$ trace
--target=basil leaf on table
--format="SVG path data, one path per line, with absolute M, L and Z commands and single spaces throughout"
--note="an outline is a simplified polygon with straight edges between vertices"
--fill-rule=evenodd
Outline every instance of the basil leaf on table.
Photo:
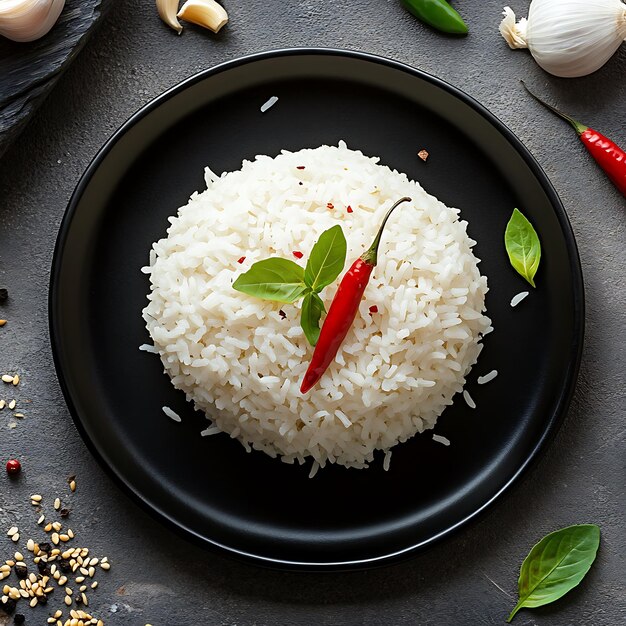
M 534 287 L 536 286 L 534 280 L 541 258 L 541 247 L 539 238 L 533 226 L 528 220 L 518 209 L 514 209 L 513 213 L 507 225 L 505 233 L 505 245 L 511 265 L 523 277 Z
M 336 225 L 322 233 L 310 253 L 304 272 L 304 279 L 306 283 L 313 291 L 318 292 L 333 282 L 341 272 L 344 266 L 347 250 L 346 240 L 340 225 Z
M 319 296 L 313 292 L 308 292 L 305 296 L 303 301 L 301 315 L 301 325 L 307 339 L 312 346 L 316 345 L 320 335 L 319 321 L 322 313 L 325 309 L 323 302 Z
M 304 281 L 304 271 L 302 267 L 290 260 L 277 257 L 273 257 L 254 263 L 248 271 L 238 277 L 234 283 L 233 288 L 243 293 L 260 298 L 285 303 L 292 303 L 299 299 L 308 289 Z
M 518 584 L 519 601 L 507 619 L 509 623 L 521 608 L 534 608 L 550 603 L 558 599 L 580 583 L 595 560 L 600 540 L 600 528 L 593 524 L 582 524 L 567 527 L 549 534 L 534 546 L 522 564 Z

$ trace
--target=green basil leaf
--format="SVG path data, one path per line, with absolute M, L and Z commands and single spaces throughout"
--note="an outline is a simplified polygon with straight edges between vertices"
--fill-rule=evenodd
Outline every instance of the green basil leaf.
M 243 293 L 260 298 L 285 303 L 292 303 L 299 299 L 308 289 L 304 281 L 304 273 L 303 268 L 293 261 L 277 257 L 273 257 L 254 263 L 248 271 L 238 277 L 233 284 L 233 288 Z
M 532 225 L 528 220 L 518 209 L 514 209 L 513 213 L 507 225 L 505 233 L 505 245 L 509 258 L 511 264 L 515 270 L 531 284 L 531 286 L 535 287 L 534 277 L 537 271 L 540 261 L 541 255 L 541 248 L 538 236 Z
M 347 249 L 346 240 L 340 225 L 336 225 L 322 233 L 312 250 L 308 259 L 304 273 L 304 279 L 306 283 L 313 291 L 317 292 L 333 282 L 341 272 L 344 267 Z
M 307 339 L 312 346 L 315 346 L 319 338 L 320 332 L 319 322 L 321 315 L 325 310 L 324 304 L 319 296 L 315 292 L 310 292 L 305 295 L 302 306 L 301 317 L 301 325 Z
M 593 524 L 582 524 L 567 527 L 549 534 L 534 546 L 522 564 L 518 584 L 519 601 L 509 616 L 507 622 L 511 621 L 520 608 L 530 608 L 542 606 L 558 599 L 580 583 L 590 568 L 596 556 L 600 540 L 600 528 Z

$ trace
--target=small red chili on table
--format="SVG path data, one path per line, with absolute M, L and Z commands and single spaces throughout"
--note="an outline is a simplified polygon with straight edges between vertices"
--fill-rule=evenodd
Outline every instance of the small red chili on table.
M 400 204 L 411 201 L 411 198 L 405 197 L 395 203 L 386 214 L 371 247 L 357 259 L 343 277 L 335 295 L 321 329 L 319 338 L 315 347 L 311 361 L 302 381 L 300 390 L 304 395 L 319 381 L 335 357 L 340 346 L 352 325 L 355 318 L 366 287 L 377 261 L 378 249 L 385 225 L 391 214 Z
M 521 81 L 527 92 L 537 101 L 572 126 L 583 144 L 594 159 L 621 193 L 626 197 L 626 152 L 611 140 L 595 130 L 580 123 L 544 101 L 530 91 L 523 81 Z
M 6 464 L 6 472 L 10 475 L 14 475 L 18 474 L 21 470 L 21 463 L 16 459 L 10 459 Z

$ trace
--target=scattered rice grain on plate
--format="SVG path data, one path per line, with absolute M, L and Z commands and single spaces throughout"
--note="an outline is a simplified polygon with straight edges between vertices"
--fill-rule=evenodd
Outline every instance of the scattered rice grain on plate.
M 529 291 L 525 291 L 519 293 L 513 297 L 510 303 L 511 308 L 516 306 L 529 295 Z
M 140 351 L 144 351 L 149 353 L 158 354 L 158 350 L 155 346 L 148 344 L 142 344 L 139 348 Z
M 176 422 L 180 422 L 182 421 L 180 416 L 170 408 L 166 406 L 162 406 L 162 410 L 165 414 L 167 416 Z
M 483 376 L 479 376 L 477 380 L 478 384 L 485 384 L 491 381 L 497 377 L 498 373 L 498 371 L 494 369 L 494 370 Z
M 463 397 L 468 406 L 472 409 L 476 409 L 476 404 L 472 398 L 467 390 L 463 390 Z
M 449 439 L 443 436 L 437 434 L 433 434 L 432 437 L 433 440 L 446 446 L 449 446 L 451 442 L 450 441 Z
M 260 108 L 260 110 L 263 114 L 278 102 L 278 97 L 274 96 L 271 96 Z
M 218 427 L 214 426 L 210 426 L 200 432 L 200 435 L 203 437 L 214 435 L 219 433 L 222 432 Z
M 309 478 L 313 478 L 316 474 L 320 466 L 318 462 L 317 461 L 313 461 L 311 469 L 309 474 Z
M 390 466 L 390 461 L 392 453 L 392 450 L 388 450 L 385 455 L 384 458 L 383 463 L 383 467 L 384 471 L 388 471 Z

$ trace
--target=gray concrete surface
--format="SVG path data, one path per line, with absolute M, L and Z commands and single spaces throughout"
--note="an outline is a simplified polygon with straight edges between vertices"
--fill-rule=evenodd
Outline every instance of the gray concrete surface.
M 189 27 L 180 39 L 158 22 L 153 1 L 117 2 L 100 29 L 0 164 L 0 283 L 11 290 L 11 303 L 0 311 L 10 322 L 0 330 L 0 370 L 20 371 L 23 381 L 14 393 L 27 418 L 12 421 L 6 409 L 0 413 L 0 457 L 19 456 L 26 468 L 19 482 L 9 482 L 0 475 L 0 559 L 14 550 L 3 530 L 16 521 L 27 537 L 36 520 L 27 496 L 32 493 L 69 495 L 65 478 L 77 473 L 79 487 L 72 499 L 71 525 L 79 534 L 79 542 L 109 556 L 114 566 L 91 597 L 90 610 L 111 625 L 353 625 L 460 625 L 501 624 L 514 604 L 518 568 L 531 545 L 547 532 L 577 522 L 594 522 L 602 526 L 602 546 L 595 566 L 579 588 L 553 606 L 517 614 L 517 626 L 616 626 L 626 623 L 625 436 L 624 365 L 626 330 L 626 304 L 623 256 L 626 245 L 626 202 L 593 164 L 568 128 L 525 98 L 516 81 L 522 77 L 584 121 L 625 143 L 626 47 L 598 74 L 578 80 L 558 80 L 543 73 L 525 52 L 511 52 L 497 34 L 501 2 L 464 0 L 456 3 L 470 25 L 471 35 L 462 41 L 446 38 L 423 27 L 401 8 L 398 0 L 228 0 L 231 23 L 218 37 Z M 433 73 L 470 93 L 508 124 L 534 153 L 561 195 L 576 234 L 584 268 L 587 303 L 587 334 L 581 373 L 573 404 L 552 446 L 511 495 L 477 523 L 436 548 L 399 566 L 350 574 L 309 575 L 267 571 L 199 550 L 162 528 L 122 495 L 92 458 L 73 426 L 55 376 L 48 337 L 47 298 L 49 270 L 57 229 L 75 183 L 100 146 L 130 114 L 164 90 L 200 69 L 255 51 L 302 44 L 342 47 L 387 55 Z M 44 624 L 48 611 L 26 609 L 27 624 Z M 519 0 L 514 7 L 522 15 L 530 2 Z

